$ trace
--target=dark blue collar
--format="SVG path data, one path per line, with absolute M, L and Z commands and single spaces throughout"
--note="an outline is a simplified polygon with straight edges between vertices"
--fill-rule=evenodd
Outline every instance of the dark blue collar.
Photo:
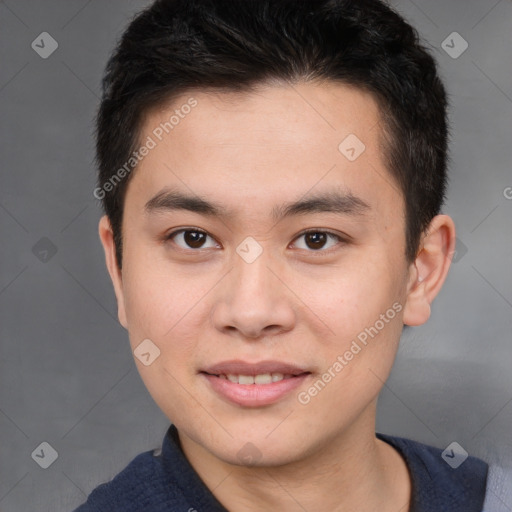
M 412 494 L 410 512 L 481 512 L 485 495 L 488 465 L 476 457 L 469 457 L 456 469 L 452 469 L 441 457 L 442 450 L 410 440 L 377 433 L 376 437 L 389 444 L 399 452 L 408 466 L 412 482 Z M 197 474 L 182 451 L 176 427 L 171 425 L 164 439 L 161 456 L 164 474 L 178 487 L 186 501 L 193 504 L 195 509 L 211 512 L 228 512 L 218 501 Z
M 376 433 L 377 438 L 388 443 L 399 452 L 408 466 L 412 482 L 412 489 L 411 504 L 409 512 L 481 512 L 485 496 L 488 468 L 488 464 L 477 458 L 469 456 L 458 468 L 454 469 L 441 457 L 443 450 L 407 439 Z

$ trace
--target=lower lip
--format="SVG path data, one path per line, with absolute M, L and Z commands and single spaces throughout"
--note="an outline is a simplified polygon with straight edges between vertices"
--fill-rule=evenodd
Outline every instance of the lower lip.
M 237 405 L 249 407 L 256 407 L 268 405 L 278 402 L 278 401 L 301 385 L 310 374 L 304 374 L 268 384 L 251 384 L 247 385 L 234 383 L 226 379 L 204 373 L 200 373 L 207 379 L 214 391 L 224 398 Z

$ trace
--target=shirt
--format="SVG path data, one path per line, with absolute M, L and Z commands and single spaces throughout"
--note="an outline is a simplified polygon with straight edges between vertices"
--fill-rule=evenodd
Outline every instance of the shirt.
M 92 491 L 85 503 L 77 508 L 75 512 L 228 512 L 202 481 L 185 456 L 181 448 L 176 427 L 171 425 L 165 435 L 161 450 L 149 451 L 136 456 L 122 471 L 109 482 L 100 485 Z M 410 470 L 412 489 L 410 512 L 482 512 L 484 503 L 489 465 L 480 459 L 470 456 L 455 470 L 442 458 L 440 449 L 407 439 L 376 433 L 378 438 L 394 447 L 402 456 Z M 484 512 L 495 512 L 490 508 Z

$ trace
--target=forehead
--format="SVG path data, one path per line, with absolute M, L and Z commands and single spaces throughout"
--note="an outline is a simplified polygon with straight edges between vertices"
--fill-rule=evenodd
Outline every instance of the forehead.
M 221 146 L 227 152 L 234 149 L 229 147 L 243 144 L 248 153 L 254 145 L 264 146 L 272 151 L 293 147 L 296 155 L 316 150 L 328 152 L 333 149 L 338 151 L 338 145 L 345 136 L 351 134 L 356 136 L 368 146 L 374 146 L 380 134 L 380 113 L 373 95 L 358 88 L 340 83 L 325 82 L 315 83 L 288 84 L 279 86 L 257 86 L 253 92 L 220 92 L 212 90 L 190 90 L 171 101 L 152 109 L 146 114 L 142 129 L 144 135 L 151 134 L 160 142 L 176 141 L 184 150 L 201 144 Z M 187 107 L 192 101 L 197 105 L 192 108 Z
M 382 132 L 378 105 L 372 95 L 355 87 L 335 83 L 262 86 L 250 93 L 218 92 L 203 90 L 190 90 L 171 101 L 146 113 L 140 136 L 141 145 L 151 138 L 153 147 L 138 165 L 133 180 L 141 201 L 158 193 L 163 187 L 176 185 L 184 190 L 203 197 L 213 196 L 222 203 L 244 202 L 245 206 L 277 203 L 281 198 L 294 199 L 316 191 L 342 188 L 362 196 L 377 205 L 389 200 L 396 204 L 397 189 L 385 166 L 380 142 Z

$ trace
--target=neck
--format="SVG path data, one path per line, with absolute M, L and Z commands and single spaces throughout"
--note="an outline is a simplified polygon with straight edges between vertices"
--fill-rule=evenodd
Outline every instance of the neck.
M 375 438 L 375 403 L 370 410 L 348 429 L 325 441 L 323 445 L 307 456 L 284 465 L 244 467 L 224 462 L 180 432 L 179 437 L 184 452 L 193 467 L 215 496 L 230 512 L 252 512 L 264 510 L 277 510 L 318 512 L 328 510 L 332 512 L 354 510 L 361 512 L 378 510 L 382 512 L 408 512 L 411 488 L 408 469 L 402 458 L 391 446 Z M 373 417 L 373 421 L 368 421 L 368 416 Z

